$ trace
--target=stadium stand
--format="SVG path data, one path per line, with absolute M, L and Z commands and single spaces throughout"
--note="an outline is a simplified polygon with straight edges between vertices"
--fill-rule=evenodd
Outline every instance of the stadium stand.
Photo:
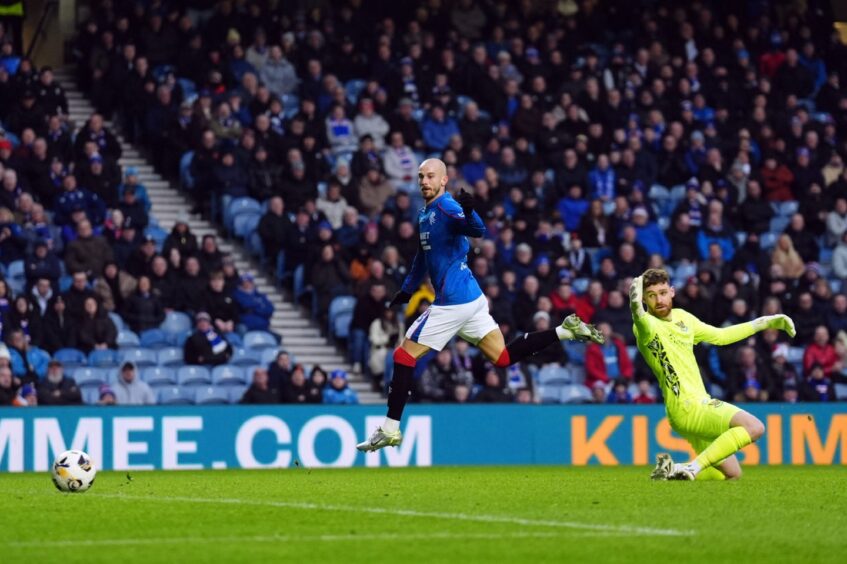
M 645 402 L 658 397 L 648 369 L 634 349 L 625 299 L 629 278 L 650 265 L 667 268 L 677 289 L 677 305 L 714 324 L 736 323 L 764 313 L 788 312 L 797 320 L 798 337 L 790 344 L 769 331 L 735 347 L 698 349 L 706 383 L 713 395 L 736 401 L 833 401 L 847 385 L 847 297 L 840 293 L 847 275 L 847 99 L 839 79 L 847 72 L 847 48 L 831 31 L 832 18 L 826 11 L 794 14 L 759 3 L 748 12 L 713 1 L 669 9 L 652 2 L 538 3 L 469 2 L 458 4 L 337 3 L 310 14 L 270 11 L 262 2 L 216 3 L 214 9 L 186 10 L 168 1 L 156 15 L 142 4 L 98 1 L 74 42 L 74 67 L 35 69 L 18 54 L 0 61 L 0 164 L 0 238 L 2 337 L 18 359 L 49 352 L 83 385 L 86 404 L 102 400 L 93 388 L 124 361 L 132 360 L 161 403 L 237 402 L 260 364 L 283 398 L 296 365 L 274 370 L 280 346 L 294 352 L 319 390 L 327 385 L 324 370 L 347 369 L 362 402 L 378 401 L 391 365 L 370 366 L 369 342 L 383 333 L 396 340 L 433 297 L 423 286 L 396 319 L 385 315 L 384 299 L 400 286 L 416 251 L 417 164 L 431 155 L 446 161 L 454 189 L 472 189 L 488 230 L 485 238 L 473 241 L 469 262 L 507 339 L 533 328 L 540 311 L 555 320 L 575 311 L 591 322 L 607 321 L 634 363 L 633 378 L 621 378 L 614 348 L 601 351 L 610 381 L 586 380 L 585 345 L 568 342 L 544 363 L 497 371 L 503 397 L 555 402 Z M 183 366 L 182 348 L 200 311 L 211 313 L 213 331 L 234 347 L 229 363 L 213 368 Z M 473 347 L 453 344 L 452 364 L 427 381 L 449 399 L 457 382 L 470 375 L 472 401 L 485 386 L 489 366 Z M 242 274 L 250 274 L 274 308 L 268 326 L 255 331 L 256 311 L 232 300 Z M 9 335 L 23 327 L 27 345 L 14 348 Z M 215 291 L 212 272 L 223 272 L 224 289 Z M 24 365 L 18 382 L 41 377 Z

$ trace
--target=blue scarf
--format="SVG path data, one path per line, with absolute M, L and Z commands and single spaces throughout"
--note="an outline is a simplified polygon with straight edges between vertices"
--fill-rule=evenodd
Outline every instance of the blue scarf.
M 225 340 L 212 329 L 207 330 L 204 334 L 210 344 L 212 352 L 215 354 L 219 354 L 223 353 L 226 349 L 227 344 Z

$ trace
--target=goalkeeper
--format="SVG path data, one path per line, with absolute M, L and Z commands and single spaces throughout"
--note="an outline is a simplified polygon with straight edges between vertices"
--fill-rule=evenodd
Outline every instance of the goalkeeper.
M 665 401 L 666 412 L 672 428 L 689 442 L 697 454 L 696 458 L 684 464 L 674 464 L 669 454 L 659 454 L 651 477 L 657 480 L 738 479 L 742 470 L 734 453 L 763 436 L 764 424 L 753 415 L 733 405 L 710 397 L 705 389 L 693 351 L 693 345 L 704 341 L 718 346 L 735 343 L 765 329 L 781 329 L 793 337 L 796 333 L 792 319 L 782 314 L 757 318 L 753 321 L 722 328 L 708 325 L 684 310 L 673 308 L 674 287 L 670 287 L 668 273 L 659 269 L 649 269 L 633 280 L 630 290 L 630 301 L 638 349 L 659 381 Z

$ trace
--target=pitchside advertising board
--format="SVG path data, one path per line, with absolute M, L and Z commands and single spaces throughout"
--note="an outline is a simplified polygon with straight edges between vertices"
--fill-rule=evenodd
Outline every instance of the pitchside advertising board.
M 667 451 L 683 459 L 690 453 L 686 442 L 672 432 L 661 406 L 410 406 L 403 424 L 404 445 L 365 455 L 354 446 L 383 421 L 383 409 L 371 407 L 231 406 L 126 408 L 0 408 L 0 472 L 47 471 L 56 453 L 72 448 L 88 452 L 99 468 L 119 470 L 251 468 L 288 468 L 300 464 L 307 467 L 557 464 L 588 465 L 651 464 L 656 452 Z M 767 424 L 767 433 L 760 442 L 742 451 L 745 464 L 847 464 L 847 403 L 823 405 L 797 405 L 775 404 L 748 407 Z

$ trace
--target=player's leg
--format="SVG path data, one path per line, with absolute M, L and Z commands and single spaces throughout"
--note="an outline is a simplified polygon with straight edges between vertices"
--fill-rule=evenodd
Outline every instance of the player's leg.
M 716 466 L 711 467 L 698 474 L 697 479 L 701 480 L 706 472 L 712 470 L 720 473 L 723 477 L 719 479 L 732 480 L 736 480 L 740 479 L 742 472 L 740 464 L 736 455 L 732 455 Z
M 764 424 L 755 416 L 728 403 L 713 400 L 706 405 L 698 407 L 692 414 L 696 420 L 695 427 L 697 434 L 708 436 L 716 433 L 717 437 L 693 460 L 683 465 L 675 465 L 672 478 L 693 480 L 705 469 L 720 465 L 744 447 L 759 439 L 765 432 Z M 733 470 L 732 466 L 729 462 L 726 470 Z M 733 476 L 739 478 L 740 472 Z
M 531 332 L 516 338 L 506 345 L 503 335 L 498 326 L 491 320 L 493 326 L 484 335 L 477 345 L 486 357 L 497 366 L 504 367 L 514 364 L 544 349 L 554 343 L 565 340 L 590 340 L 600 343 L 604 341 L 603 337 L 595 327 L 584 322 L 574 314 L 567 317 L 563 323 L 553 329 Z M 486 310 L 485 315 L 490 319 L 490 315 Z

